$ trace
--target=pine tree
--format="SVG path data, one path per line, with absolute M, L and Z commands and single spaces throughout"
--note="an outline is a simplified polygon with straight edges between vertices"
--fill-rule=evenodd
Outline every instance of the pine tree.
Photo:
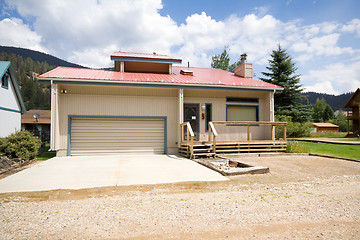
M 277 50 L 273 50 L 271 55 L 272 59 L 269 60 L 269 67 L 265 67 L 270 71 L 261 73 L 268 78 L 260 78 L 260 80 L 280 86 L 284 88 L 283 91 L 275 95 L 275 110 L 279 107 L 292 105 L 296 104 L 297 100 L 301 99 L 301 94 L 302 90 L 300 82 L 300 75 L 296 75 L 297 68 L 295 64 L 289 54 L 285 50 L 281 48 L 280 43 Z
M 224 50 L 221 54 L 214 55 L 212 58 L 211 68 L 221 69 L 227 71 L 229 67 L 230 58 L 228 52 L 230 47 L 226 46 L 225 45 Z
M 270 72 L 261 72 L 265 77 L 260 79 L 260 80 L 280 86 L 284 88 L 283 92 L 276 93 L 274 97 L 275 99 L 274 108 L 275 106 L 275 113 L 278 115 L 287 115 L 292 117 L 294 121 L 304 122 L 310 119 L 310 113 L 309 108 L 302 105 L 297 102 L 302 98 L 301 94 L 302 90 L 300 82 L 300 75 L 296 75 L 297 68 L 290 55 L 286 51 L 285 49 L 282 49 L 280 43 L 277 49 L 272 51 L 271 58 L 269 61 L 269 66 L 265 68 Z

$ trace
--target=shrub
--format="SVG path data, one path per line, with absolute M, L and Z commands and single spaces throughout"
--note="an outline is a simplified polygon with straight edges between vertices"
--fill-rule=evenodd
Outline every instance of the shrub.
M 287 153 L 304 153 L 308 152 L 308 150 L 305 146 L 301 145 L 296 141 L 292 141 L 288 143 L 286 150 Z
M 298 137 L 309 136 L 312 129 L 311 123 L 309 122 L 304 123 L 296 122 L 292 122 L 292 118 L 289 116 L 284 115 L 280 115 L 275 117 L 276 122 L 286 122 L 288 123 L 286 128 L 287 132 L 286 133 L 287 137 Z M 275 135 L 277 139 L 282 138 L 284 133 L 284 128 L 280 126 L 275 128 Z
M 26 131 L 18 131 L 18 132 L 11 134 L 7 137 L 2 139 L 0 142 L 0 152 L 4 154 L 6 156 L 10 158 L 20 158 L 24 160 L 29 160 L 35 158 L 38 153 L 41 142 L 37 137 L 33 136 L 30 132 Z

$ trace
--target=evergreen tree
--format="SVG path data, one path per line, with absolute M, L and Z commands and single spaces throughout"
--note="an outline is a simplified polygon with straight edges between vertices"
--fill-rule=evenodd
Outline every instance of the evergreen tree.
M 334 118 L 334 113 L 332 109 L 326 102 L 324 98 L 320 99 L 317 99 L 315 105 L 313 109 L 312 117 L 314 122 L 328 122 L 329 120 Z
M 231 72 L 234 72 L 235 68 L 241 64 L 241 56 L 238 61 L 235 62 L 230 65 L 230 63 L 229 50 L 230 50 L 228 46 L 225 46 L 223 52 L 220 54 L 219 54 L 212 56 L 212 60 L 211 67 L 213 68 L 220 69 Z
M 275 101 L 274 105 L 275 109 L 275 114 L 280 115 L 286 115 L 292 117 L 293 121 L 298 122 L 304 122 L 309 120 L 311 115 L 310 107 L 299 104 L 298 101 L 302 98 L 301 94 L 302 90 L 300 82 L 300 75 L 296 75 L 297 68 L 291 57 L 279 44 L 277 49 L 272 51 L 271 58 L 269 61 L 269 66 L 265 68 L 270 72 L 261 72 L 265 77 L 260 79 L 260 80 L 280 86 L 284 88 L 283 92 L 276 93 L 274 97 Z
M 211 67 L 214 68 L 218 69 L 222 69 L 226 71 L 227 71 L 229 67 L 230 58 L 228 52 L 230 47 L 226 46 L 225 45 L 224 50 L 221 54 L 214 55 L 212 58 L 212 60 Z
M 41 109 L 46 110 L 50 109 L 50 84 L 39 84 L 37 79 L 33 79 L 32 73 L 34 72 L 40 74 L 41 74 L 55 68 L 54 66 L 51 66 L 45 62 L 34 61 L 29 57 L 25 59 L 18 55 L 0 52 L 0 61 L 10 61 L 14 70 L 17 81 L 19 85 L 24 102 L 27 110 L 32 109 Z
M 324 112 L 324 121 L 327 122 L 332 119 L 334 118 L 334 112 L 331 107 L 327 104 L 326 105 Z
M 270 71 L 261 73 L 268 78 L 260 78 L 260 80 L 280 86 L 284 88 L 283 91 L 275 95 L 275 111 L 280 107 L 292 105 L 296 104 L 297 100 L 301 99 L 301 94 L 302 90 L 300 82 L 300 75 L 296 75 L 297 68 L 295 64 L 289 54 L 285 50 L 281 48 L 280 43 L 277 50 L 273 50 L 271 57 L 272 59 L 269 60 L 269 67 L 265 67 Z

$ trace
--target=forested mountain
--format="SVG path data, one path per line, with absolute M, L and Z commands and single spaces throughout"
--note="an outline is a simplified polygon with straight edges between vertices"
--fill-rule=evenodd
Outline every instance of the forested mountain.
M 302 93 L 304 97 L 304 98 L 301 102 L 301 103 L 314 105 L 315 104 L 317 99 L 325 98 L 324 99 L 328 105 L 329 104 L 331 108 L 335 111 L 340 109 L 345 110 L 344 106 L 349 99 L 350 99 L 354 92 L 347 93 L 339 95 L 333 95 L 321 93 L 310 92 Z
M 24 58 L 18 55 L 0 52 L 0 61 L 10 61 L 15 72 L 15 75 L 20 88 L 23 99 L 27 110 L 32 109 L 50 110 L 50 84 L 39 84 L 37 80 L 37 76 L 50 70 L 56 67 L 52 66 L 45 62 L 33 61 L 30 57 Z
M 82 66 L 65 61 L 51 55 L 44 53 L 28 49 L 14 47 L 4 46 L 0 46 L 0 52 L 5 53 L 14 54 L 20 56 L 21 56 L 25 59 L 27 58 L 31 58 L 34 62 L 38 61 L 39 62 L 45 62 L 52 66 L 56 66 L 73 67 L 80 68 L 84 67 Z
M 82 68 L 82 66 L 65 61 L 51 55 L 28 49 L 4 46 L 0 46 L 0 61 L 10 61 L 14 69 L 17 81 L 20 87 L 21 92 L 27 110 L 31 109 L 50 110 L 50 84 L 39 84 L 37 78 L 40 75 L 58 66 L 73 67 Z

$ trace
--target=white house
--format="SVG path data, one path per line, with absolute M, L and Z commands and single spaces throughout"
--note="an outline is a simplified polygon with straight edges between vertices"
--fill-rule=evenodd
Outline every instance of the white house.
M 17 81 L 16 80 L 15 73 L 9 61 L 0 61 L 0 76 L 1 80 L 0 95 L 0 137 L 5 137 L 14 132 L 21 130 L 21 114 L 27 111 L 26 110 Z

